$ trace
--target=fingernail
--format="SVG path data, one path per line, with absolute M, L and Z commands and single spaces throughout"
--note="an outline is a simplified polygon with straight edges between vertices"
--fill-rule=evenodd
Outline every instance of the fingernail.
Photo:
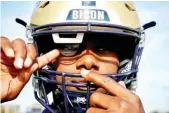
M 14 57 L 14 52 L 10 47 L 7 51 L 7 56 L 12 57 Z
M 17 65 L 17 68 L 21 69 L 23 66 L 23 59 L 21 58 L 17 58 L 15 62 L 14 63 L 16 67 Z
M 34 64 L 31 69 L 31 72 L 33 72 L 38 69 L 38 65 L 36 64 Z
M 25 61 L 25 64 L 23 64 L 27 67 L 29 67 L 32 63 L 32 61 L 30 57 L 27 57 Z
M 125 88 L 126 88 L 126 86 L 124 82 L 125 81 L 119 81 L 118 83 Z
M 90 71 L 88 70 L 82 70 L 81 73 L 82 77 L 84 77 L 84 78 L 88 75 Z

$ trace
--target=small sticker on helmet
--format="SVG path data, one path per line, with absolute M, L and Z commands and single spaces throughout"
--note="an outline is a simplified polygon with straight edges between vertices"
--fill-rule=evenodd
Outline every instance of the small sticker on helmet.
M 82 6 L 96 6 L 96 1 L 82 1 Z

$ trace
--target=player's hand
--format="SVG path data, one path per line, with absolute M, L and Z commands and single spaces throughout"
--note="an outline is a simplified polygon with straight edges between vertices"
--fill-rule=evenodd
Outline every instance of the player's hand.
M 36 57 L 36 50 L 33 44 L 28 44 L 26 45 L 24 41 L 21 39 L 16 39 L 10 42 L 7 37 L 1 37 L 1 51 L 0 68 L 1 66 L 0 73 L 0 78 L 1 88 L 0 93 L 1 97 L 0 98 L 2 102 L 8 101 L 16 98 L 19 94 L 27 82 L 29 81 L 30 77 L 34 71 L 41 68 L 49 63 L 53 60 L 56 59 L 59 54 L 58 50 L 53 50 L 45 54 L 40 57 Z
M 85 79 L 94 83 L 105 90 L 111 94 L 112 95 L 109 95 L 97 92 L 92 94 L 90 97 L 90 103 L 91 107 L 87 110 L 87 113 L 144 113 L 144 109 L 141 101 L 138 96 L 133 93 L 129 90 L 115 81 L 109 77 L 96 73 L 91 71 L 83 70 L 81 73 L 82 75 Z

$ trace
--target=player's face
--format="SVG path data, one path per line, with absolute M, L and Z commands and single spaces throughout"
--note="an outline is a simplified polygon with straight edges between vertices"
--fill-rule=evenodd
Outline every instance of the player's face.
M 98 46 L 91 41 L 90 39 L 86 39 L 83 44 L 83 49 L 78 52 L 79 53 L 72 56 L 66 56 L 66 57 L 62 55 L 60 57 L 58 60 L 57 69 L 57 71 L 64 72 L 76 73 L 80 73 L 82 69 L 91 70 L 97 72 L 101 74 L 112 74 L 117 73 L 118 67 L 119 62 L 118 57 L 116 53 L 104 47 Z M 66 77 L 66 82 L 81 83 L 87 82 L 82 78 Z M 66 88 L 69 90 L 74 91 L 86 90 L 86 88 L 80 88 L 67 86 Z M 61 76 L 57 76 L 57 78 L 55 78 L 59 81 L 62 81 L 62 77 Z M 99 90 L 98 88 L 97 90 Z

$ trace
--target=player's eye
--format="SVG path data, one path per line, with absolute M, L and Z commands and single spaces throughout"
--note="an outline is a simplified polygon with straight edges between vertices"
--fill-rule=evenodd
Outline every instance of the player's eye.
M 109 50 L 107 48 L 103 47 L 96 47 L 95 50 L 96 54 L 101 55 L 102 55 L 106 54 Z

